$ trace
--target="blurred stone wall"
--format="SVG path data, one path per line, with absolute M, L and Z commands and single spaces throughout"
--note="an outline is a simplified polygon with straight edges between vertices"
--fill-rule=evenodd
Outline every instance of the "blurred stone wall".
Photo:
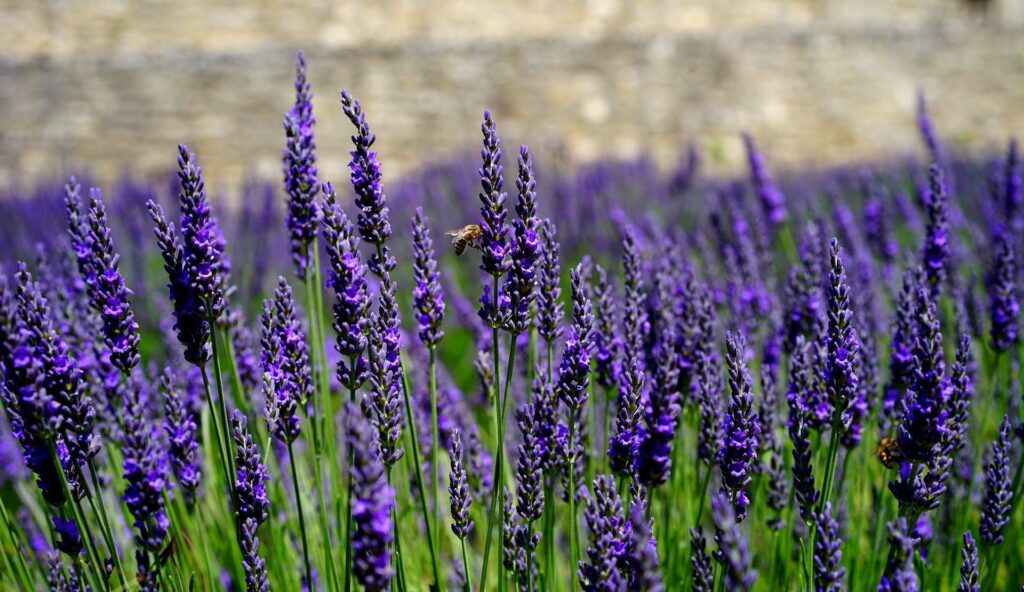
M 493 108 L 507 149 L 522 141 L 540 149 L 561 146 L 575 159 L 648 150 L 664 165 L 690 140 L 700 143 L 713 170 L 728 170 L 742 162 L 738 131 L 752 131 L 775 163 L 820 163 L 918 150 L 913 114 L 916 89 L 926 91 L 939 130 L 949 140 L 970 148 L 989 148 L 1024 129 L 1024 0 L 559 0 L 449 0 L 288 0 L 210 1 L 188 0 L 0 0 L 0 182 L 85 168 L 107 180 L 126 168 L 143 174 L 173 168 L 176 144 L 184 141 L 197 151 L 211 181 L 234 187 L 246 173 L 278 174 L 283 134 L 280 121 L 291 100 L 295 51 L 307 50 L 323 172 L 336 181 L 346 174 L 349 128 L 336 99 L 344 86 L 363 101 L 388 175 L 478 145 L 481 110 Z

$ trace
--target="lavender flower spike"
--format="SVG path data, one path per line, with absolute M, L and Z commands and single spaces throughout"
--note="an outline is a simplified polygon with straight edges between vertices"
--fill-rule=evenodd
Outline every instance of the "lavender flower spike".
M 619 556 L 624 550 L 625 542 L 624 537 L 626 523 L 620 499 L 613 480 L 607 476 L 598 476 L 594 483 L 594 499 L 590 501 L 585 510 L 585 519 L 591 534 L 591 543 L 587 550 L 587 561 L 580 561 L 578 575 L 581 588 L 585 592 L 619 592 L 623 586 L 622 576 L 618 568 Z
M 989 284 L 991 328 L 991 341 L 993 349 L 998 352 L 1008 351 L 1016 345 L 1018 340 L 1020 306 L 1017 296 L 1018 273 L 1011 239 L 1003 232 L 996 238 L 997 242 L 994 266 Z
M 470 515 L 471 498 L 467 482 L 467 475 L 464 463 L 464 453 L 460 431 L 456 429 L 451 434 L 449 451 L 451 467 L 449 486 L 449 491 L 452 520 L 451 529 L 458 539 L 463 539 L 472 531 L 474 523 Z
M 815 590 L 819 592 L 840 592 L 843 588 L 843 581 L 846 571 L 842 564 L 842 546 L 843 540 L 839 530 L 839 525 L 832 515 L 832 502 L 826 502 L 824 509 L 820 512 L 815 512 L 815 527 L 816 535 L 814 545 L 814 574 Z
M 993 444 L 990 458 L 985 467 L 985 493 L 982 508 L 980 533 L 982 542 L 988 545 L 995 545 L 1003 542 L 1003 529 L 1009 521 L 1011 504 L 1013 496 L 1009 467 L 1011 457 L 1012 435 L 1012 426 L 1009 417 L 1005 417 L 1000 425 L 998 440 Z
M 90 193 L 89 210 L 89 233 L 92 251 L 90 267 L 97 273 L 95 283 L 90 288 L 93 306 L 101 315 L 103 323 L 103 335 L 111 355 L 111 363 L 125 374 L 130 374 L 140 360 L 139 349 L 140 338 L 138 325 L 135 320 L 129 300 L 130 293 L 118 268 L 120 255 L 115 252 L 104 206 L 99 189 L 91 189 Z
M 743 138 L 747 153 L 750 168 L 751 180 L 754 186 L 762 208 L 770 223 L 774 226 L 781 224 L 787 219 L 788 215 L 784 196 L 773 180 L 768 169 L 763 156 L 758 150 L 753 138 L 750 134 L 744 133 Z
M 538 333 L 550 349 L 555 340 L 562 335 L 562 327 L 561 322 L 563 315 L 561 299 L 561 269 L 559 263 L 559 243 L 557 242 L 555 225 L 549 220 L 545 219 L 540 224 L 539 234 L 541 243 L 537 285 L 537 306 L 536 324 Z
M 185 251 L 173 224 L 167 220 L 160 205 L 151 200 L 146 204 L 155 225 L 154 230 L 164 263 L 164 268 L 168 278 L 168 288 L 173 307 L 174 327 L 178 340 L 184 348 L 184 360 L 199 367 L 209 361 L 212 354 L 210 346 L 211 330 L 201 302 L 193 291 L 185 260 Z
M 317 199 L 319 192 L 316 163 L 316 147 L 313 130 L 316 121 L 312 111 L 312 94 L 306 76 L 306 63 L 304 54 L 299 52 L 296 64 L 295 97 L 294 107 L 285 114 L 284 123 L 286 141 L 283 157 L 284 186 L 288 197 L 288 207 L 286 223 L 289 234 L 293 262 L 300 280 L 305 280 L 307 270 L 312 264 L 311 246 L 316 237 L 320 213 Z
M 742 336 L 728 334 L 726 360 L 729 376 L 728 381 L 731 394 L 729 411 L 725 417 L 723 428 L 724 443 L 718 455 L 718 462 L 722 470 L 723 492 L 733 506 L 729 516 L 739 522 L 744 519 L 750 502 L 746 489 L 752 481 L 752 474 L 757 456 L 760 429 L 753 403 L 752 381 L 744 359 L 745 344 Z
M 656 541 L 653 536 L 652 525 L 645 515 L 646 503 L 637 502 L 630 505 L 630 536 L 628 548 L 630 570 L 627 586 L 627 592 L 662 592 L 666 589 L 661 575 Z
M 858 378 L 856 373 L 859 345 L 853 325 L 853 315 L 850 304 L 850 292 L 842 259 L 842 252 L 837 239 L 833 238 L 830 247 L 830 256 L 831 268 L 829 273 L 827 355 L 824 379 L 829 400 L 833 408 L 833 429 L 849 430 L 852 420 L 850 409 L 857 394 Z
M 963 535 L 963 546 L 961 550 L 962 561 L 960 569 L 960 576 L 961 580 L 957 592 L 981 592 L 981 587 L 979 583 L 978 562 L 978 551 L 976 543 L 970 531 L 966 531 Z
M 573 326 L 562 355 L 556 392 L 560 400 L 573 412 L 580 410 L 586 402 L 588 395 L 589 376 L 591 363 L 590 359 L 592 344 L 591 336 L 593 320 L 591 304 L 584 291 L 584 282 L 578 266 L 570 272 L 573 308 Z
M 371 257 L 368 263 L 369 270 L 379 277 L 385 272 L 393 270 L 396 264 L 386 244 L 392 233 L 389 217 L 389 210 L 382 184 L 381 165 L 377 158 L 377 152 L 370 151 L 377 137 L 371 132 L 360 103 L 344 89 L 341 94 L 341 103 L 346 116 L 356 129 L 356 133 L 351 138 L 354 145 L 349 166 L 351 173 L 351 182 L 356 194 L 355 204 L 360 211 L 357 224 L 360 235 L 367 243 L 375 246 L 377 250 Z
M 619 393 L 615 423 L 615 433 L 610 439 L 607 453 L 610 468 L 615 475 L 626 477 L 634 472 L 639 452 L 641 438 L 640 429 L 640 422 L 643 412 L 641 403 L 644 387 L 644 374 L 637 369 L 637 362 L 634 358 L 624 369 L 624 381 L 629 387 Z
M 185 268 L 194 297 L 202 304 L 204 317 L 216 323 L 226 307 L 224 279 L 225 265 L 223 246 L 220 241 L 220 233 L 206 197 L 205 184 L 195 154 L 190 152 L 187 146 L 179 144 L 178 175 L 181 189 L 179 196 Z
M 333 316 L 333 326 L 336 336 L 335 349 L 340 355 L 337 372 L 339 382 L 353 392 L 363 384 L 367 377 L 367 361 L 363 354 L 368 344 L 367 335 L 369 327 L 367 312 L 369 306 L 368 287 L 365 277 L 366 269 L 360 261 L 354 227 L 336 202 L 334 187 L 331 183 L 324 183 L 323 190 L 325 200 L 323 233 L 330 266 L 327 283 L 334 293 Z
M 352 515 L 354 530 L 350 538 L 353 549 L 353 570 L 356 580 L 368 592 L 385 592 L 390 590 L 390 584 L 395 572 L 392 562 L 393 529 L 392 524 L 392 515 L 395 504 L 395 491 L 388 485 L 377 439 L 377 433 L 354 405 L 348 404 L 347 415 L 349 419 L 348 440 L 353 462 L 349 470 L 352 480 Z
M 752 589 L 758 575 L 757 571 L 753 569 L 747 540 L 743 536 L 735 516 L 732 503 L 727 495 L 720 491 L 713 496 L 711 501 L 713 518 L 715 523 L 716 533 L 715 539 L 718 544 L 718 555 L 725 567 L 725 590 L 746 592 Z
M 537 417 L 537 409 L 535 405 L 528 405 L 517 413 L 517 423 L 522 436 L 522 442 L 519 446 L 519 455 L 516 470 L 516 483 L 517 511 L 523 522 L 528 524 L 540 518 L 544 503 L 542 468 L 543 455 L 541 453 L 542 443 L 540 439 L 541 424 Z
M 886 571 L 887 575 L 883 577 L 878 588 L 878 592 L 917 592 L 919 588 L 917 577 L 913 562 L 915 546 L 917 542 L 912 531 L 908 526 L 906 518 L 901 517 L 887 525 L 889 532 L 889 538 L 892 548 L 895 552 L 891 555 L 891 559 Z
M 713 592 L 714 588 L 714 568 L 711 563 L 711 560 L 706 551 L 706 540 L 700 527 L 690 529 L 690 537 L 691 561 L 693 568 L 692 588 L 693 592 Z
M 929 169 L 930 197 L 927 204 L 929 217 L 922 257 L 923 264 L 931 294 L 936 297 L 941 289 L 941 284 L 946 279 L 948 261 L 950 257 L 949 230 L 948 225 L 948 201 L 947 184 L 944 179 L 941 167 L 937 164 L 932 164 Z
M 524 333 L 530 325 L 530 310 L 534 297 L 534 287 L 536 283 L 535 264 L 538 258 L 540 246 L 537 231 L 539 222 L 536 213 L 536 182 L 533 175 L 531 158 L 527 147 L 522 145 L 519 155 L 519 171 L 516 183 L 518 190 L 518 201 L 516 207 L 518 218 L 514 224 L 514 235 L 511 247 L 511 264 L 506 282 L 505 290 L 510 302 L 509 314 L 504 328 L 513 335 Z
M 506 221 L 507 212 L 504 203 L 508 194 L 502 191 L 503 181 L 503 169 L 500 163 L 501 156 L 500 141 L 496 132 L 496 124 L 489 111 L 485 111 L 481 128 L 483 135 L 483 147 L 481 151 L 482 165 L 479 171 L 481 182 L 480 200 L 481 204 L 481 227 L 482 233 L 481 248 L 482 256 L 481 269 L 490 276 L 498 277 L 504 274 L 510 267 L 511 262 L 507 256 L 508 247 L 506 243 L 506 236 L 509 230 Z
M 413 296 L 419 327 L 418 337 L 427 348 L 435 348 L 444 334 L 440 327 L 444 318 L 445 310 L 445 303 L 434 251 L 427 220 L 421 208 L 417 208 L 412 225 L 414 260 L 414 278 L 417 284 L 413 291 Z
M 242 553 L 242 562 L 248 592 L 266 592 L 269 588 L 265 562 L 258 554 L 260 542 L 257 535 L 258 526 L 268 518 L 270 505 L 266 489 L 266 483 L 268 479 L 267 468 L 263 465 L 260 453 L 253 441 L 248 429 L 245 415 L 236 409 L 231 420 L 232 437 L 236 446 L 236 456 L 237 476 L 234 484 L 235 494 L 238 504 L 239 540 Z
M 195 498 L 195 494 L 200 482 L 202 472 L 199 462 L 199 448 L 196 439 L 197 426 L 193 417 L 177 387 L 172 369 L 168 367 L 161 378 L 161 388 L 164 398 L 164 429 L 167 434 L 169 447 L 168 454 L 174 475 L 184 492 L 185 499 L 191 504 Z
M 169 520 L 164 507 L 164 497 L 167 486 L 167 466 L 165 457 L 159 449 L 159 441 L 155 435 L 146 410 L 148 394 L 144 391 L 147 387 L 140 380 L 132 379 L 126 393 L 126 404 L 122 445 L 124 477 L 127 486 L 123 499 L 134 519 L 137 544 L 152 552 L 160 550 L 165 540 L 169 526 Z

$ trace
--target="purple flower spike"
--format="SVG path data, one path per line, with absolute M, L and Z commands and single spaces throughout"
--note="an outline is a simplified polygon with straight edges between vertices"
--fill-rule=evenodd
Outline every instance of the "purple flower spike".
M 357 226 L 362 239 L 377 249 L 368 262 L 369 270 L 379 277 L 395 268 L 396 263 L 386 244 L 392 233 L 389 218 L 389 210 L 382 184 L 381 164 L 377 158 L 377 152 L 370 151 L 377 137 L 371 132 L 360 102 L 343 89 L 341 96 L 341 103 L 346 116 L 356 129 L 356 133 L 351 138 L 354 145 L 349 166 L 351 173 L 351 182 L 356 195 L 355 203 L 359 213 Z
M 589 501 L 585 509 L 585 519 L 591 534 L 591 542 L 587 550 L 587 560 L 580 562 L 578 573 L 580 585 L 584 592 L 620 592 L 624 583 L 618 565 L 625 551 L 626 521 L 624 516 L 620 498 L 615 489 L 614 481 L 609 476 L 598 476 L 594 482 L 594 499 Z
M 556 392 L 560 400 L 574 413 L 580 410 L 587 401 L 590 369 L 591 363 L 590 357 L 592 346 L 591 334 L 593 321 L 591 303 L 584 293 L 582 277 L 578 266 L 570 272 L 573 308 L 573 326 L 562 355 Z
M 610 439 L 607 453 L 610 468 L 614 474 L 624 477 L 632 475 L 635 470 L 641 443 L 640 422 L 643 412 L 641 403 L 644 387 L 644 374 L 638 370 L 636 360 L 631 360 L 624 370 L 624 381 L 629 387 L 619 393 L 615 423 L 615 433 Z
M 815 529 L 816 535 L 814 545 L 814 580 L 815 590 L 819 592 L 840 592 L 843 588 L 843 581 L 846 571 L 842 564 L 842 549 L 843 539 L 839 530 L 839 525 L 832 515 L 832 502 L 827 502 L 823 510 L 815 513 Z
M 111 363 L 125 374 L 130 374 L 140 360 L 139 349 L 140 338 L 138 325 L 135 320 L 129 300 L 131 295 L 118 268 L 120 257 L 114 250 L 105 210 L 99 189 L 91 189 L 90 193 L 89 210 L 89 229 L 92 252 L 92 262 L 90 266 L 96 273 L 95 283 L 91 287 L 91 295 L 94 308 L 101 314 L 103 325 L 103 336 L 111 355 Z
M 713 592 L 714 588 L 714 569 L 706 550 L 706 540 L 700 527 L 694 529 L 690 529 L 690 536 L 691 562 L 694 568 L 693 572 L 692 585 L 693 592 Z
M 858 380 L 856 373 L 859 345 L 853 325 L 853 315 L 850 302 L 850 292 L 842 259 L 842 252 L 837 239 L 833 238 L 830 247 L 830 263 L 828 299 L 828 324 L 826 350 L 827 356 L 824 375 L 824 379 L 829 401 L 833 409 L 833 429 L 849 430 L 853 419 L 851 409 L 857 396 Z
M 989 459 L 985 466 L 985 493 L 982 508 L 980 533 L 982 542 L 988 545 L 995 545 L 1003 542 L 1003 530 L 1009 521 L 1013 492 L 1011 487 L 1010 466 L 1012 439 L 1012 426 L 1008 417 L 1004 417 L 1000 426 L 998 439 L 993 444 Z
M 387 592 L 396 570 L 392 567 L 392 550 L 393 540 L 392 517 L 395 504 L 395 491 L 388 485 L 377 439 L 377 431 L 372 428 L 358 409 L 349 403 L 347 411 L 348 424 L 348 443 L 354 461 L 349 469 L 352 480 L 352 519 L 355 527 L 351 537 L 353 556 L 353 571 L 357 582 L 369 592 Z
M 789 416 L 788 429 L 793 446 L 793 488 L 796 500 L 799 506 L 801 518 L 809 525 L 814 521 L 813 510 L 819 499 L 819 494 L 816 488 L 812 465 L 813 455 L 809 434 L 808 417 L 809 412 L 803 398 L 803 387 L 809 379 L 808 375 L 813 372 L 811 367 L 809 347 L 802 337 L 797 337 L 794 354 L 790 361 L 788 402 L 789 408 Z
M 472 531 L 474 523 L 470 515 L 471 498 L 467 481 L 467 474 L 464 464 L 464 454 L 460 430 L 455 429 L 451 434 L 449 451 L 451 467 L 449 486 L 449 491 L 452 520 L 452 531 L 458 538 L 463 539 Z
M 931 294 L 936 297 L 941 289 L 942 282 L 946 279 L 948 262 L 950 258 L 950 248 L 948 220 L 949 196 L 947 192 L 947 184 L 944 178 L 942 168 L 937 164 L 932 164 L 929 170 L 930 193 L 927 205 L 929 218 L 926 230 L 925 244 L 923 250 L 923 265 Z
M 246 521 L 252 520 L 258 525 L 266 521 L 269 515 L 270 503 L 266 488 L 268 477 L 267 468 L 263 465 L 261 455 L 248 430 L 246 417 L 241 411 L 235 410 L 231 419 L 231 434 L 236 447 L 236 461 L 237 473 L 234 485 L 238 507 L 237 511 L 240 523 L 244 525 Z
M 187 362 L 200 366 L 206 363 L 211 357 L 210 339 L 211 335 L 209 322 L 206 318 L 203 305 L 192 288 L 185 260 L 185 252 L 173 224 L 167 220 L 161 207 L 151 200 L 146 204 L 155 225 L 154 230 L 164 263 L 164 268 L 168 276 L 168 288 L 173 307 L 174 327 L 178 340 L 184 348 L 184 357 Z
M 167 463 L 147 413 L 148 396 L 147 385 L 133 378 L 126 392 L 127 399 L 124 420 L 124 432 L 122 444 L 124 479 L 127 484 L 123 499 L 134 519 L 136 543 L 152 552 L 160 550 L 166 538 L 169 524 L 164 505 L 164 497 L 167 487 Z
M 482 232 L 481 247 L 482 256 L 481 269 L 486 273 L 497 278 L 509 270 L 511 262 L 508 256 L 508 247 L 506 239 L 509 229 L 506 222 L 507 212 L 505 208 L 506 193 L 502 191 L 503 185 L 503 169 L 500 163 L 501 156 L 500 141 L 497 135 L 495 122 L 490 111 L 485 111 L 481 128 L 483 135 L 483 147 L 481 151 L 482 165 L 479 171 L 481 182 L 481 191 L 479 195 L 481 203 L 481 228 Z
M 312 110 L 312 94 L 306 76 L 306 63 L 304 54 L 300 52 L 297 57 L 295 88 L 296 94 L 294 107 L 285 114 L 284 125 L 286 141 L 283 157 L 284 184 L 288 197 L 288 208 L 286 222 L 290 240 L 293 263 L 300 280 L 305 280 L 307 271 L 312 263 L 311 246 L 316 237 L 320 213 L 317 199 L 319 192 L 316 163 L 316 147 L 313 129 L 316 122 Z
M 626 588 L 628 592 L 662 592 L 666 589 L 661 575 L 656 542 L 653 535 L 652 524 L 645 516 L 646 504 L 638 501 L 630 505 L 630 537 L 627 551 L 629 562 L 629 576 Z
M 926 462 L 932 457 L 936 446 L 943 440 L 948 429 L 947 401 L 950 393 L 950 385 L 944 374 L 944 363 L 941 329 L 934 302 L 924 288 L 918 290 L 916 301 L 916 314 L 918 325 L 914 354 L 915 373 L 912 386 L 902 401 L 902 421 L 896 433 L 901 454 L 909 462 Z
M 595 317 L 594 341 L 595 345 L 595 373 L 597 383 L 606 389 L 610 389 L 618 385 L 622 379 L 621 339 L 617 328 L 620 322 L 613 284 L 608 280 L 606 271 L 599 265 L 594 266 L 593 294 Z
M 511 264 L 505 286 L 505 291 L 509 298 L 509 314 L 504 327 L 510 334 L 517 335 L 524 333 L 530 325 L 530 311 L 534 296 L 534 287 L 537 281 L 535 266 L 539 255 L 540 247 L 537 230 L 539 223 L 536 213 L 536 182 L 533 175 L 531 158 L 527 146 L 522 146 L 519 155 L 519 171 L 516 183 L 518 190 L 518 201 L 516 207 L 518 218 L 513 225 L 514 235 L 511 246 Z
M 1020 307 L 1017 296 L 1018 273 L 1011 239 L 1005 233 L 997 236 L 995 260 L 989 283 L 989 294 L 991 325 L 991 341 L 993 349 L 998 352 L 1005 352 L 1014 347 L 1018 341 Z
M 883 577 L 878 588 L 878 592 L 917 592 L 919 588 L 917 577 L 914 566 L 914 550 L 917 542 L 912 531 L 908 526 L 906 518 L 900 518 L 887 524 L 889 532 L 889 539 L 893 552 L 886 570 L 887 575 Z
M 325 199 L 323 232 L 330 266 L 327 283 L 334 293 L 333 316 L 333 326 L 336 336 L 335 350 L 342 356 L 338 363 L 337 377 L 340 383 L 353 392 L 365 382 L 368 373 L 366 360 L 364 356 L 369 328 L 367 313 L 369 307 L 368 286 L 365 278 L 366 268 L 360 261 L 354 227 L 337 203 L 334 188 L 331 183 L 324 183 L 323 190 Z
M 758 575 L 757 571 L 753 569 L 748 542 L 741 532 L 740 527 L 733 510 L 733 505 L 728 496 L 725 492 L 719 491 L 711 499 L 712 511 L 716 532 L 715 538 L 718 545 L 717 555 L 725 567 L 725 590 L 741 592 L 746 592 L 752 589 Z
M 738 523 L 744 519 L 750 502 L 746 489 L 752 480 L 752 474 L 757 457 L 760 429 L 753 403 L 752 381 L 744 357 L 745 343 L 741 335 L 728 334 L 726 361 L 729 375 L 728 380 L 731 395 L 729 409 L 723 424 L 723 445 L 718 455 L 718 462 L 722 471 L 723 493 L 734 506 L 730 513 Z
M 167 434 L 169 446 L 168 454 L 174 475 L 184 492 L 186 500 L 191 504 L 195 498 L 195 494 L 200 482 L 202 473 L 199 461 L 199 448 L 196 439 L 197 425 L 191 411 L 187 409 L 182 394 L 178 389 L 172 369 L 168 366 L 161 378 L 161 388 L 164 398 L 164 429 Z
M 559 243 L 557 242 L 555 225 L 549 220 L 545 218 L 540 224 L 540 230 L 539 234 L 541 243 L 539 264 L 538 265 L 537 307 L 536 324 L 538 333 L 550 349 L 555 340 L 562 335 L 561 321 L 563 316 L 561 297 L 561 270 L 559 262 Z
M 781 224 L 787 219 L 788 215 L 784 196 L 773 180 L 765 162 L 763 155 L 759 152 L 752 136 L 744 132 L 743 138 L 746 149 L 750 170 L 751 180 L 761 204 L 762 209 L 770 223 L 774 226 Z
M 417 208 L 412 224 L 414 259 L 414 277 L 416 284 L 413 294 L 419 328 L 418 334 L 421 341 L 427 348 L 435 348 L 445 333 L 440 329 L 445 313 L 445 302 L 427 218 L 423 214 L 422 208 Z
M 957 592 L 981 592 L 981 587 L 979 581 L 978 565 L 979 561 L 977 545 L 969 530 L 963 534 L 963 546 L 961 550 L 962 561 L 960 569 L 960 574 L 961 580 Z
M 178 175 L 181 189 L 179 195 L 181 218 L 180 222 L 185 268 L 190 286 L 196 299 L 202 304 L 204 317 L 214 322 L 220 318 L 226 308 L 225 287 L 226 261 L 224 255 L 222 237 L 207 200 L 202 171 L 197 162 L 195 154 L 190 152 L 187 146 L 179 144 Z

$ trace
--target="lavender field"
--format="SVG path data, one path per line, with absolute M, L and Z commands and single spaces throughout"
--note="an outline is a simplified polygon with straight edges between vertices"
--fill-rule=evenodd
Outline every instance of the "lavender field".
M 501 112 L 482 111 L 480 156 L 449 159 L 395 179 L 385 176 L 374 148 L 373 108 L 348 94 L 317 98 L 317 110 L 341 110 L 351 123 L 351 154 L 317 154 L 315 119 L 305 60 L 298 56 L 294 105 L 284 115 L 282 178 L 249 181 L 236 196 L 205 185 L 201 154 L 167 145 L 168 177 L 160 181 L 127 175 L 117 184 L 99 188 L 86 174 L 0 190 L 0 590 L 495 591 L 1007 591 L 1024 590 L 1024 443 L 1019 296 L 1024 274 L 1024 171 L 1015 139 L 991 138 L 999 153 L 961 153 L 946 139 L 921 95 L 914 115 L 922 141 L 918 154 L 823 169 L 781 170 L 744 134 L 748 172 L 730 179 L 703 174 L 701 148 L 693 146 L 667 171 L 643 157 L 570 164 L 501 142 Z M 318 172 L 318 160 L 348 161 L 350 178 L 329 179 Z

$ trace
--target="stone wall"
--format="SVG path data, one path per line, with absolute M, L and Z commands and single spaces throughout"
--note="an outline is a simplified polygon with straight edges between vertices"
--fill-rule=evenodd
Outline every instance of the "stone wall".
M 58 0 L 0 0 L 0 41 L 0 183 L 83 167 L 107 179 L 124 169 L 153 174 L 173 167 L 177 142 L 193 147 L 213 182 L 235 186 L 247 171 L 277 175 L 283 135 L 280 118 L 291 101 L 294 54 L 303 47 L 309 59 L 323 172 L 332 180 L 344 176 L 350 130 L 336 99 L 343 86 L 363 101 L 388 175 L 478 145 L 481 110 L 493 109 L 507 147 L 524 141 L 537 148 L 564 146 L 575 159 L 648 150 L 666 164 L 688 140 L 700 143 L 713 170 L 731 169 L 742 160 L 738 131 L 751 130 L 775 163 L 831 162 L 918 149 L 912 116 L 916 89 L 927 92 L 938 127 L 948 140 L 973 148 L 987 148 L 1024 129 L 1024 0 L 749 0 L 740 2 L 645 0 L 497 0 L 270 1 Z

